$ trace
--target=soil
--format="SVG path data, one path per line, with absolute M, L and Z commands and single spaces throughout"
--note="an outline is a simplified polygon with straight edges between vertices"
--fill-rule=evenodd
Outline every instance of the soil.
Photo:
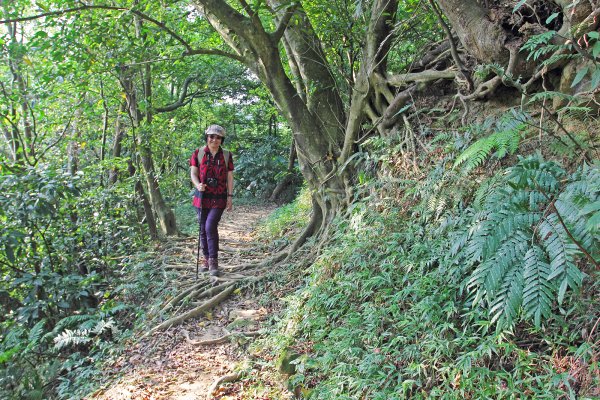
M 267 306 L 262 306 L 244 290 L 237 289 L 226 300 L 203 314 L 141 340 L 125 351 L 124 355 L 106 372 L 115 378 L 107 386 L 89 398 L 97 400 L 156 399 L 190 400 L 198 399 L 253 399 L 243 392 L 243 384 L 237 383 L 221 385 L 212 393 L 208 392 L 218 379 L 234 373 L 248 356 L 246 352 L 248 342 L 255 338 L 241 335 L 232 336 L 220 343 L 203 345 L 196 342 L 221 338 L 229 332 L 255 332 L 260 330 L 270 312 Z M 254 243 L 251 235 L 257 224 L 273 210 L 274 206 L 240 206 L 229 212 L 225 212 L 219 226 L 221 251 L 219 259 L 221 272 L 220 277 L 224 280 L 236 274 L 228 272 L 229 268 L 256 260 L 260 261 L 266 257 Z M 166 243 L 160 251 L 167 261 L 165 269 L 174 269 L 180 278 L 178 283 L 182 288 L 195 282 L 196 267 L 195 263 L 197 238 L 191 237 Z M 192 307 L 188 304 L 174 307 L 163 320 Z

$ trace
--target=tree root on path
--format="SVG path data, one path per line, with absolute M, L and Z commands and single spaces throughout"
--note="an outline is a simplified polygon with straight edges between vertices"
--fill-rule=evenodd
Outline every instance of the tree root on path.
M 189 311 L 167 320 L 151 329 L 141 337 L 143 338 L 150 336 L 156 332 L 180 324 L 188 319 L 195 317 L 207 310 L 217 305 L 227 298 L 235 288 L 234 283 L 232 282 L 226 284 L 224 290 L 219 293 L 199 306 Z
M 194 345 L 210 345 L 223 343 L 227 341 L 231 337 L 239 336 L 250 337 L 254 337 L 260 335 L 260 331 L 254 331 L 240 332 L 236 331 L 232 332 L 226 332 L 228 333 L 218 338 L 203 340 L 196 340 L 190 339 L 188 331 L 184 330 L 182 331 L 187 343 Z
M 160 311 L 159 314 L 163 314 L 165 312 L 170 308 L 176 304 L 190 293 L 196 290 L 202 289 L 203 287 L 209 283 L 208 281 L 204 281 L 193 285 L 168 301 Z
M 233 284 L 230 280 L 224 280 L 224 283 L 204 290 L 205 291 L 196 290 L 191 293 L 185 297 L 185 300 L 195 298 L 201 299 L 206 297 L 213 296 L 217 294 L 226 289 Z
M 211 386 L 208 391 L 206 399 L 212 399 L 215 391 L 224 383 L 227 383 L 236 381 L 241 378 L 242 374 L 238 372 L 237 373 L 233 373 L 231 374 L 225 375 L 217 379 Z

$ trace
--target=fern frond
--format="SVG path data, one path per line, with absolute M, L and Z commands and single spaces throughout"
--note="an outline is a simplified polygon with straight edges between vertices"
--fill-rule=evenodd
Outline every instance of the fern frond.
M 535 189 L 544 190 L 548 198 L 552 195 L 557 192 L 561 185 L 561 181 L 565 176 L 566 172 L 555 163 L 543 161 L 539 156 L 524 158 L 520 157 L 520 161 L 517 165 L 510 169 L 508 180 L 513 189 L 527 189 L 531 188 Z
M 597 264 L 594 258 L 599 252 L 598 228 L 590 226 L 590 220 L 600 212 L 600 170 L 596 167 L 585 166 L 570 176 L 556 163 L 544 161 L 539 155 L 521 159 L 518 164 L 510 168 L 505 187 L 500 186 L 493 189 L 482 204 L 482 210 L 474 214 L 469 229 L 460 236 L 461 242 L 451 250 L 469 267 L 475 266 L 469 278 L 465 283 L 473 300 L 473 306 L 485 305 L 493 322 L 501 329 L 512 326 L 521 313 L 540 327 L 543 321 L 552 315 L 554 302 L 562 303 L 568 290 L 576 290 L 581 287 L 585 274 L 577 268 L 578 261 L 584 256 Z
M 552 304 L 554 297 L 553 293 L 556 291 L 556 286 L 548 279 L 550 272 L 550 268 L 545 253 L 537 246 L 532 246 L 528 251 L 524 259 L 524 269 L 523 274 L 526 284 L 523 291 L 523 305 L 526 317 L 532 318 L 536 327 L 540 327 L 542 319 L 546 319 L 550 317 L 552 313 Z
M 105 330 L 110 329 L 113 333 L 117 333 L 117 329 L 116 322 L 111 318 L 110 318 L 106 320 L 101 320 L 97 322 L 97 323 L 91 331 L 93 333 L 98 335 L 102 334 Z
M 497 174 L 490 178 L 485 180 L 479 187 L 474 194 L 473 205 L 476 209 L 481 209 L 488 200 L 488 198 L 504 184 L 505 184 L 504 179 L 502 175 Z
M 43 320 L 38 321 L 32 328 L 29 333 L 29 343 L 28 347 L 39 343 L 40 339 L 42 336 L 44 332 L 44 327 L 46 323 L 46 319 L 41 319 Z
M 490 307 L 491 323 L 496 322 L 499 329 L 510 325 L 516 320 L 523 301 L 523 288 L 524 284 L 523 275 L 523 271 L 521 267 L 518 263 L 512 263 L 502 278 L 501 286 Z
M 549 256 L 550 262 L 550 273 L 547 279 L 551 281 L 555 279 L 561 282 L 559 290 L 558 300 L 559 304 L 563 301 L 566 291 L 569 287 L 574 290 L 579 288 L 584 276 L 575 266 L 575 257 L 581 253 L 577 245 L 573 243 L 567 235 L 555 214 L 549 214 L 545 219 L 540 222 L 539 229 L 540 240 L 543 247 Z
M 588 216 L 589 219 L 585 227 L 593 234 L 594 234 L 596 245 L 598 244 L 598 235 L 600 232 L 600 200 L 596 200 L 598 201 L 591 202 L 585 206 L 580 210 L 580 217 Z
M 87 330 L 72 330 L 66 329 L 66 330 L 54 338 L 55 346 L 56 349 L 59 350 L 64 347 L 74 345 L 84 344 L 92 340 L 88 333 L 91 333 Z
M 132 307 L 124 303 L 118 303 L 118 304 L 102 312 L 101 315 L 103 317 L 108 317 L 114 315 L 119 312 L 120 312 L 128 309 Z
M 518 260 L 522 259 L 527 249 L 527 237 L 522 231 L 515 231 L 513 235 L 505 241 L 501 242 L 497 249 L 492 256 L 478 266 L 472 274 L 467 286 L 471 290 L 477 290 L 479 294 L 476 298 L 480 299 L 486 296 L 491 303 L 494 299 L 502 281 L 504 280 L 504 276 Z
M 454 164 L 454 168 L 462 165 L 465 173 L 481 165 L 492 152 L 493 150 L 497 151 L 493 154 L 498 158 L 502 158 L 508 154 L 513 154 L 518 147 L 521 137 L 521 133 L 527 125 L 521 123 L 512 129 L 508 129 L 496 132 L 487 137 L 480 139 L 467 148 L 456 160 Z
M 580 120 L 584 121 L 587 117 L 591 117 L 593 109 L 591 107 L 577 106 L 566 106 L 562 108 L 563 115 L 568 119 Z
M 544 100 L 549 101 L 556 99 L 577 104 L 581 103 L 584 100 L 580 97 L 568 94 L 562 92 L 550 91 L 543 91 L 535 94 L 530 97 L 529 104 L 544 101 Z
M 551 42 L 552 38 L 556 35 L 556 31 L 550 30 L 540 34 L 531 36 L 522 46 L 522 50 L 527 51 L 530 53 L 527 58 L 528 60 L 532 57 L 534 61 L 545 54 L 556 51 L 554 49 L 550 50 L 546 49 L 551 46 L 552 46 Z
M 56 325 L 54 329 L 55 331 L 59 331 L 66 327 L 73 326 L 77 325 L 78 327 L 81 323 L 98 318 L 91 314 L 78 314 L 76 315 L 72 315 L 62 318 Z
M 596 241 L 592 231 L 587 228 L 586 220 L 581 217 L 581 210 L 576 204 L 565 199 L 558 198 L 554 203 L 555 208 L 558 213 L 567 226 L 572 236 L 585 248 L 592 249 L 598 242 Z

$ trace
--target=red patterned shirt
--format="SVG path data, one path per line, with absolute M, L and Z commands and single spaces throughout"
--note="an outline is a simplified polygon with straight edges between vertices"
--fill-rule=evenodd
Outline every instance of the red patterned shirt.
M 207 184 L 205 192 L 194 191 L 193 205 L 198 208 L 226 208 L 227 198 L 227 178 L 228 172 L 234 170 L 234 166 L 232 156 L 229 151 L 228 166 L 224 166 L 226 162 L 223 151 L 220 147 L 218 151 L 213 158 L 207 145 L 201 153 L 199 149 L 195 150 L 191 157 L 189 162 L 191 167 L 198 167 L 198 172 L 199 182 Z M 216 179 L 216 186 L 208 186 L 208 182 L 212 178 Z M 198 163 L 199 153 L 201 154 L 200 166 Z

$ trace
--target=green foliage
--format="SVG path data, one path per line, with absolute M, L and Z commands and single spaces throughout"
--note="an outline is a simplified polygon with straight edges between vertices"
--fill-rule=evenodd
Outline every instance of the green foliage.
M 562 303 L 568 289 L 576 290 L 580 288 L 585 275 L 577 266 L 580 258 L 586 256 L 595 264 L 599 254 L 597 229 L 590 229 L 588 210 L 592 210 L 599 199 L 598 181 L 600 174 L 597 168 L 585 167 L 570 176 L 556 163 L 543 161 L 538 155 L 526 158 L 521 158 L 519 163 L 508 171 L 504 185 L 499 185 L 491 192 L 480 210 L 476 212 L 461 244 L 454 251 L 460 251 L 459 260 L 474 268 L 468 281 L 468 287 L 474 294 L 473 305 L 484 304 L 499 329 L 511 328 L 518 321 L 521 314 L 539 326 L 553 316 L 555 302 Z
M 598 226 L 588 223 L 598 212 L 598 168 L 585 166 L 571 175 L 556 163 L 544 161 L 537 157 L 523 158 L 512 168 L 479 182 L 469 180 L 452 168 L 452 152 L 436 162 L 423 180 L 396 180 L 397 189 L 404 195 L 398 204 L 378 189 L 351 206 L 348 218 L 335 223 L 335 233 L 304 277 L 304 285 L 284 299 L 287 314 L 277 318 L 279 330 L 254 346 L 270 353 L 268 360 L 279 360 L 292 350 L 296 355 L 288 385 L 299 390 L 309 399 L 383 399 L 470 398 L 522 398 L 551 399 L 574 396 L 576 382 L 558 367 L 560 353 L 568 357 L 585 357 L 583 372 L 593 378 L 595 365 L 589 350 L 590 342 L 566 348 L 565 343 L 580 343 L 581 328 L 591 329 L 597 319 L 597 281 L 592 280 L 589 289 L 582 285 L 584 275 L 578 268 L 590 262 L 562 227 L 559 216 L 577 242 L 598 258 Z M 569 285 L 586 292 L 569 298 L 569 307 L 557 307 L 559 297 L 567 296 Z M 372 157 L 384 159 L 390 147 L 384 146 Z M 579 389 L 580 397 L 590 393 L 593 383 Z M 482 279 L 482 286 L 467 287 L 471 280 Z M 381 181 L 364 183 L 371 188 L 379 188 Z M 485 292 L 485 284 L 496 286 L 493 292 Z M 273 218 L 294 219 L 286 213 Z M 565 280 L 567 292 L 559 292 Z M 484 270 L 482 264 L 489 263 L 490 271 Z
M 572 41 L 578 39 L 573 39 L 560 44 L 551 43 L 558 33 L 552 30 L 540 34 L 531 36 L 526 43 L 522 46 L 522 50 L 529 52 L 528 58 L 536 61 L 540 61 L 540 68 L 551 65 L 562 60 L 570 60 L 583 59 L 585 53 L 585 58 L 592 60 L 592 63 L 586 64 L 579 68 L 571 84 L 571 88 L 580 84 L 586 76 L 590 75 L 589 87 L 587 90 L 592 91 L 596 90 L 600 84 L 600 70 L 595 66 L 600 59 L 600 33 L 593 31 L 585 33 L 581 39 L 586 41 L 586 48 L 581 49 L 577 52 Z
M 453 167 L 463 166 L 463 170 L 467 172 L 479 166 L 493 153 L 494 157 L 500 159 L 510 154 L 514 154 L 518 147 L 522 136 L 526 131 L 529 116 L 512 108 L 511 110 L 494 123 L 494 132 L 488 136 L 478 140 L 471 145 L 458 156 Z M 488 119 L 482 128 L 485 130 L 490 129 L 492 123 Z
M 236 192 L 242 195 L 252 195 L 258 197 L 267 197 L 281 179 L 282 180 L 287 171 L 288 162 L 289 148 L 285 146 L 274 136 L 273 140 L 266 140 L 247 148 L 240 148 L 236 156 L 236 171 L 235 176 L 237 188 Z M 295 177 L 294 182 L 298 185 L 301 181 L 301 176 L 297 167 L 292 173 Z
M 516 342 L 490 330 L 490 322 L 482 310 L 465 308 L 459 283 L 447 268 L 454 268 L 446 259 L 447 247 L 451 242 L 430 224 L 430 228 L 398 213 L 390 202 L 385 213 L 377 213 L 367 201 L 354 205 L 351 219 L 337 224 L 335 238 L 309 270 L 305 285 L 286 298 L 287 314 L 280 321 L 280 331 L 256 346 L 271 348 L 275 361 L 291 347 L 300 354 L 294 361 L 295 373 L 289 379 L 290 384 L 299 387 L 308 399 L 353 399 L 357 398 L 392 399 L 454 398 L 457 394 L 469 398 L 529 398 L 552 399 L 560 397 L 564 392 L 560 385 L 559 373 L 553 371 L 551 362 L 541 353 L 520 347 Z
M 92 341 L 96 337 L 100 335 L 106 330 L 110 329 L 114 335 L 119 332 L 116 329 L 116 323 L 112 318 L 107 320 L 99 320 L 93 328 L 89 329 L 83 329 L 71 330 L 67 329 L 54 338 L 55 349 L 59 350 L 68 346 L 86 344 Z
M 279 208 L 268 216 L 266 220 L 258 227 L 257 232 L 259 235 L 267 240 L 284 238 L 287 242 L 291 239 L 286 237 L 286 233 L 291 231 L 295 228 L 305 225 L 308 221 L 312 207 L 310 190 L 303 188 L 300 193 L 293 202 Z

